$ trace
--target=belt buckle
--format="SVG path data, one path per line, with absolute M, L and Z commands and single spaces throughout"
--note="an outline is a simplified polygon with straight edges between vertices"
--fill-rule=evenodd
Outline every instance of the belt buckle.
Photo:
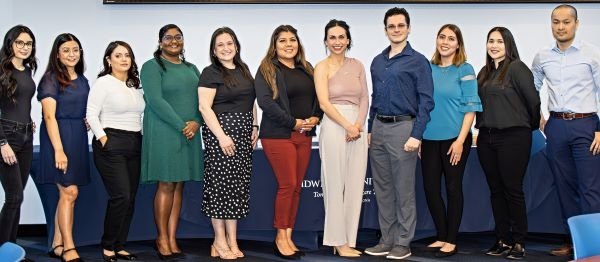
M 564 113 L 563 114 L 563 119 L 566 120 L 573 120 L 575 118 L 576 114 L 577 113 L 570 112 L 566 112 Z

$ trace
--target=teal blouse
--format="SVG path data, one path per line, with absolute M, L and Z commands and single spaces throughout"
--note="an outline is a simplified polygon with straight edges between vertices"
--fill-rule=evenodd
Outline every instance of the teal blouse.
M 446 67 L 441 67 L 437 65 L 431 64 L 434 87 L 433 95 L 435 106 L 430 114 L 431 120 L 427 123 L 423 137 L 423 139 L 432 140 L 446 140 L 455 138 L 459 135 L 465 113 L 470 112 L 481 112 L 482 108 L 477 89 L 477 79 L 473 67 L 467 63 L 457 66 L 453 65 Z

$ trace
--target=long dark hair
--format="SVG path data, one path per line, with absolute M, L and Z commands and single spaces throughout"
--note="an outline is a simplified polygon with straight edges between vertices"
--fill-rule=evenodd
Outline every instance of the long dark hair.
M 502 65 L 497 69 L 495 68 L 495 64 L 493 60 L 486 50 L 486 63 L 479 76 L 478 77 L 478 85 L 481 86 L 487 81 L 492 80 L 490 78 L 494 71 L 495 70 L 500 70 L 500 73 L 496 79 L 500 83 L 506 81 L 505 77 L 509 66 L 513 61 L 520 60 L 520 58 L 516 44 L 516 43 L 512 34 L 507 28 L 503 27 L 493 27 L 488 33 L 486 39 L 486 43 L 493 32 L 499 32 L 502 36 L 505 48 L 505 58 L 502 62 Z
M 270 44 L 266 54 L 264 58 L 263 58 L 259 67 L 260 72 L 273 92 L 273 99 L 276 99 L 278 96 L 278 91 L 276 83 L 276 73 L 275 66 L 273 63 L 273 59 L 277 58 L 277 50 L 276 45 L 280 34 L 284 32 L 288 32 L 294 34 L 298 42 L 298 51 L 294 59 L 296 64 L 301 64 L 305 69 L 312 77 L 313 73 L 313 67 L 306 61 L 305 56 L 304 49 L 302 45 L 296 29 L 290 25 L 279 25 L 273 32 L 270 40 Z
M 344 29 L 349 42 L 346 48 L 346 50 L 350 50 L 352 45 L 352 38 L 350 32 L 350 27 L 345 21 L 341 20 L 332 19 L 325 25 L 324 32 L 324 36 L 323 41 L 326 42 L 327 40 L 328 30 L 334 27 L 338 26 Z M 327 52 L 327 46 L 326 48 L 326 54 Z
M 15 101 L 15 94 L 17 86 L 17 82 L 12 75 L 14 67 L 12 60 L 15 56 L 13 48 L 14 43 L 20 34 L 25 33 L 29 35 L 33 41 L 30 56 L 23 61 L 23 65 L 29 68 L 34 73 L 37 69 L 37 60 L 35 56 L 36 50 L 36 41 L 33 32 L 27 27 L 23 25 L 16 25 L 7 32 L 4 38 L 3 44 L 0 50 L 0 95 L 9 99 L 14 103 Z
M 98 74 L 98 78 L 112 73 L 112 68 L 113 67 L 109 66 L 108 60 L 111 56 L 113 52 L 118 46 L 122 46 L 127 49 L 129 53 L 131 61 L 130 67 L 127 73 L 127 77 L 126 84 L 128 87 L 132 87 L 138 89 L 140 88 L 140 81 L 139 76 L 138 67 L 135 61 L 135 57 L 132 49 L 129 44 L 123 41 L 117 41 L 119 40 L 109 43 L 105 51 L 103 58 L 103 67 L 102 71 Z
M 245 78 L 251 81 L 253 79 L 248 67 L 241 58 L 241 46 L 236 35 L 233 30 L 228 27 L 222 27 L 215 30 L 212 35 L 209 50 L 209 56 L 212 64 L 218 67 L 223 77 L 224 81 L 226 87 L 232 87 L 237 84 L 235 80 L 228 71 L 219 60 L 214 53 L 216 42 L 217 37 L 223 34 L 229 34 L 233 40 L 236 49 L 236 53 L 233 59 L 233 62 L 236 67 L 241 69 L 244 77 Z
M 162 51 L 160 47 L 160 43 L 161 43 L 164 36 L 168 30 L 173 29 L 177 29 L 182 36 L 183 36 L 183 32 L 182 31 L 177 25 L 173 24 L 168 24 L 160 28 L 159 33 L 158 43 L 159 43 L 157 48 L 153 54 L 154 57 L 157 62 L 164 71 L 166 71 L 166 68 L 161 58 Z M 184 64 L 189 66 L 189 64 L 186 60 L 184 55 L 185 51 L 183 48 L 181 52 L 179 55 L 180 58 Z
M 62 92 L 65 88 L 70 85 L 72 81 L 65 65 L 60 62 L 59 58 L 60 46 L 65 43 L 70 41 L 74 41 L 77 43 L 80 50 L 80 57 L 78 62 L 75 66 L 75 72 L 79 75 L 83 75 L 84 71 L 85 71 L 84 54 L 81 43 L 77 37 L 70 33 L 64 33 L 57 36 L 53 44 L 48 61 L 48 65 L 46 69 L 45 74 L 54 74 L 61 87 Z

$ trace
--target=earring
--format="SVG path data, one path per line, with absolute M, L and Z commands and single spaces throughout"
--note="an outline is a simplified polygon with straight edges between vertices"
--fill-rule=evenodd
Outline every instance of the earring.
M 110 63 L 108 63 L 108 67 L 111 68 L 112 66 L 112 64 Z

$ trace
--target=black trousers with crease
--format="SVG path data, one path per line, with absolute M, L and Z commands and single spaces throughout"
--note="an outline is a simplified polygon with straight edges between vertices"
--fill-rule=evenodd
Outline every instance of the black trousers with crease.
M 119 251 L 124 249 L 133 215 L 135 203 L 135 197 L 138 187 L 140 177 L 141 153 L 141 145 L 142 137 L 140 132 L 135 132 L 108 128 L 104 128 L 108 139 L 104 147 L 95 137 L 92 144 L 95 164 L 101 176 L 109 197 L 104 222 L 104 232 L 101 241 L 101 245 L 104 249 L 112 251 Z

